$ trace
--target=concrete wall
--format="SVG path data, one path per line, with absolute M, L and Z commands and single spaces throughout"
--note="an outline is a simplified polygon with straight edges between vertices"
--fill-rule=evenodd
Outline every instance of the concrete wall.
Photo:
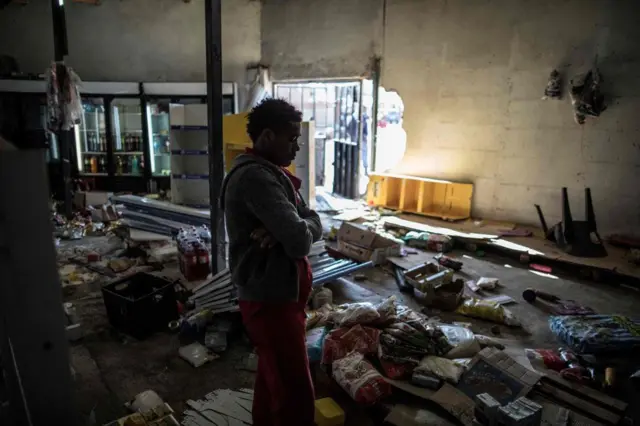
M 605 232 L 637 230 L 640 224 L 640 198 L 636 183 L 640 170 L 640 80 L 640 27 L 636 24 L 640 2 L 629 0 L 389 0 L 384 15 L 381 1 L 350 0 L 301 2 L 295 0 L 265 1 L 262 9 L 262 41 L 263 61 L 272 64 L 277 78 L 342 77 L 366 73 L 370 55 L 383 55 L 382 83 L 385 88 L 398 90 L 405 103 L 404 127 L 407 132 L 408 150 L 398 172 L 475 183 L 474 216 L 538 223 L 533 204 L 541 204 L 550 221 L 560 220 L 560 187 L 569 186 L 575 218 L 583 218 L 583 187 L 591 186 L 600 229 Z M 588 67 L 597 53 L 610 105 L 603 115 L 580 126 L 573 121 L 569 97 L 560 101 L 540 100 L 550 71 L 557 66 L 570 75 Z
M 272 75 L 279 79 L 297 79 L 327 77 L 356 77 L 364 74 L 367 70 L 372 56 L 379 52 L 382 39 L 383 0 L 263 0 L 262 27 L 262 61 L 272 67 Z
M 69 45 L 68 62 L 85 81 L 205 81 L 205 31 L 204 2 L 200 0 L 187 3 L 177 0 L 151 0 L 103 1 L 100 6 L 75 3 L 69 0 L 66 4 Z M 11 5 L 0 12 L 0 53 L 14 56 L 18 60 L 22 71 L 43 72 L 53 58 L 52 27 L 49 1 L 36 0 L 25 6 Z M 246 65 L 260 61 L 260 2 L 253 0 L 224 0 L 222 5 L 223 79 L 238 82 L 243 90 Z

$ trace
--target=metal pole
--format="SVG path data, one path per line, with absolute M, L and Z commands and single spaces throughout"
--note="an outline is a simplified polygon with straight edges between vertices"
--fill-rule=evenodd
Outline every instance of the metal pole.
M 219 201 L 224 173 L 224 162 L 222 122 L 223 111 L 222 88 L 221 43 L 221 0 L 205 0 L 206 54 L 207 103 L 208 107 L 208 147 L 209 169 L 210 203 L 210 214 L 212 238 L 212 265 L 214 274 L 226 267 L 225 254 L 225 233 L 224 220 L 220 207 Z
M 375 172 L 376 166 L 376 152 L 378 133 L 378 111 L 379 95 L 380 79 L 381 67 L 380 58 L 376 57 L 374 60 L 372 74 L 373 72 L 373 106 L 372 113 L 370 138 L 371 144 L 370 146 L 371 150 L 371 163 L 369 167 L 372 172 Z

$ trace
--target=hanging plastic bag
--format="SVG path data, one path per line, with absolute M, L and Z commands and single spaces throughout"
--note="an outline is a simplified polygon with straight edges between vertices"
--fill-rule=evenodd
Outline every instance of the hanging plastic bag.
M 547 85 L 544 91 L 544 95 L 542 99 L 544 100 L 549 99 L 560 99 L 561 97 L 562 85 L 562 81 L 560 73 L 554 69 L 551 73 L 548 80 Z
M 516 327 L 521 325 L 517 318 L 506 308 L 494 302 L 473 298 L 469 298 L 462 303 L 454 312 L 471 317 L 490 321 Z

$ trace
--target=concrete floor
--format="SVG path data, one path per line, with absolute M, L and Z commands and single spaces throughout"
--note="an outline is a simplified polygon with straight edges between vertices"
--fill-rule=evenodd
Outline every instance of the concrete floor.
M 71 348 L 72 364 L 76 372 L 77 400 L 79 409 L 86 417 L 93 410 L 98 425 L 127 413 L 123 403 L 142 391 L 152 388 L 178 412 L 182 412 L 186 399 L 197 399 L 216 388 L 252 387 L 253 373 L 239 369 L 243 359 L 252 349 L 240 332 L 231 339 L 228 350 L 220 359 L 195 369 L 178 357 L 179 337 L 168 333 L 159 333 L 141 342 L 116 332 L 109 327 L 100 293 L 92 293 L 80 288 L 66 298 L 74 302 L 85 328 L 85 337 Z M 521 330 L 500 325 L 500 338 L 513 339 L 518 351 L 525 347 L 538 348 L 556 347 L 560 345 L 548 328 L 546 312 L 523 301 L 521 295 L 523 290 L 530 287 L 553 293 L 562 298 L 571 299 L 591 307 L 600 313 L 635 314 L 640 300 L 640 294 L 629 290 L 562 277 L 540 276 L 509 260 L 496 256 L 473 258 L 463 251 L 452 253 L 464 262 L 464 279 L 475 278 L 482 276 L 499 278 L 502 286 L 500 293 L 513 297 L 519 303 L 508 306 L 524 324 Z M 334 292 L 334 302 L 375 301 L 393 295 L 414 309 L 421 309 L 412 296 L 399 293 L 392 276 L 379 267 L 365 272 L 368 280 L 358 282 L 346 278 L 327 285 Z M 327 379 L 321 377 L 318 392 L 320 396 L 331 394 L 347 409 L 349 425 L 371 424 L 362 410 L 351 406 L 349 400 L 331 385 Z M 472 322 L 475 333 L 491 334 L 490 328 L 495 324 L 437 311 L 430 313 L 448 321 Z M 422 255 L 414 255 L 417 264 Z

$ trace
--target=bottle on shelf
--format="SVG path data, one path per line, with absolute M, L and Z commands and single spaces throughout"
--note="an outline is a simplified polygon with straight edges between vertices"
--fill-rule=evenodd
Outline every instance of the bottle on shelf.
M 100 149 L 102 152 L 106 152 L 107 151 L 106 136 L 105 134 L 101 134 L 100 137 Z
M 90 161 L 91 167 L 91 173 L 98 173 L 98 162 L 96 156 L 92 156 Z
M 116 171 L 118 175 L 124 174 L 123 173 L 123 160 L 121 155 L 117 156 L 116 165 L 117 165 L 117 169 Z
M 99 165 L 99 172 L 104 173 L 106 173 L 107 172 L 106 167 L 106 160 L 104 155 L 102 155 L 100 156 Z
M 135 154 L 131 159 L 131 174 L 139 174 L 139 165 L 138 158 Z
M 90 173 L 91 171 L 91 164 L 90 160 L 88 156 L 86 156 L 85 155 L 83 165 L 84 163 L 84 172 L 86 173 Z

